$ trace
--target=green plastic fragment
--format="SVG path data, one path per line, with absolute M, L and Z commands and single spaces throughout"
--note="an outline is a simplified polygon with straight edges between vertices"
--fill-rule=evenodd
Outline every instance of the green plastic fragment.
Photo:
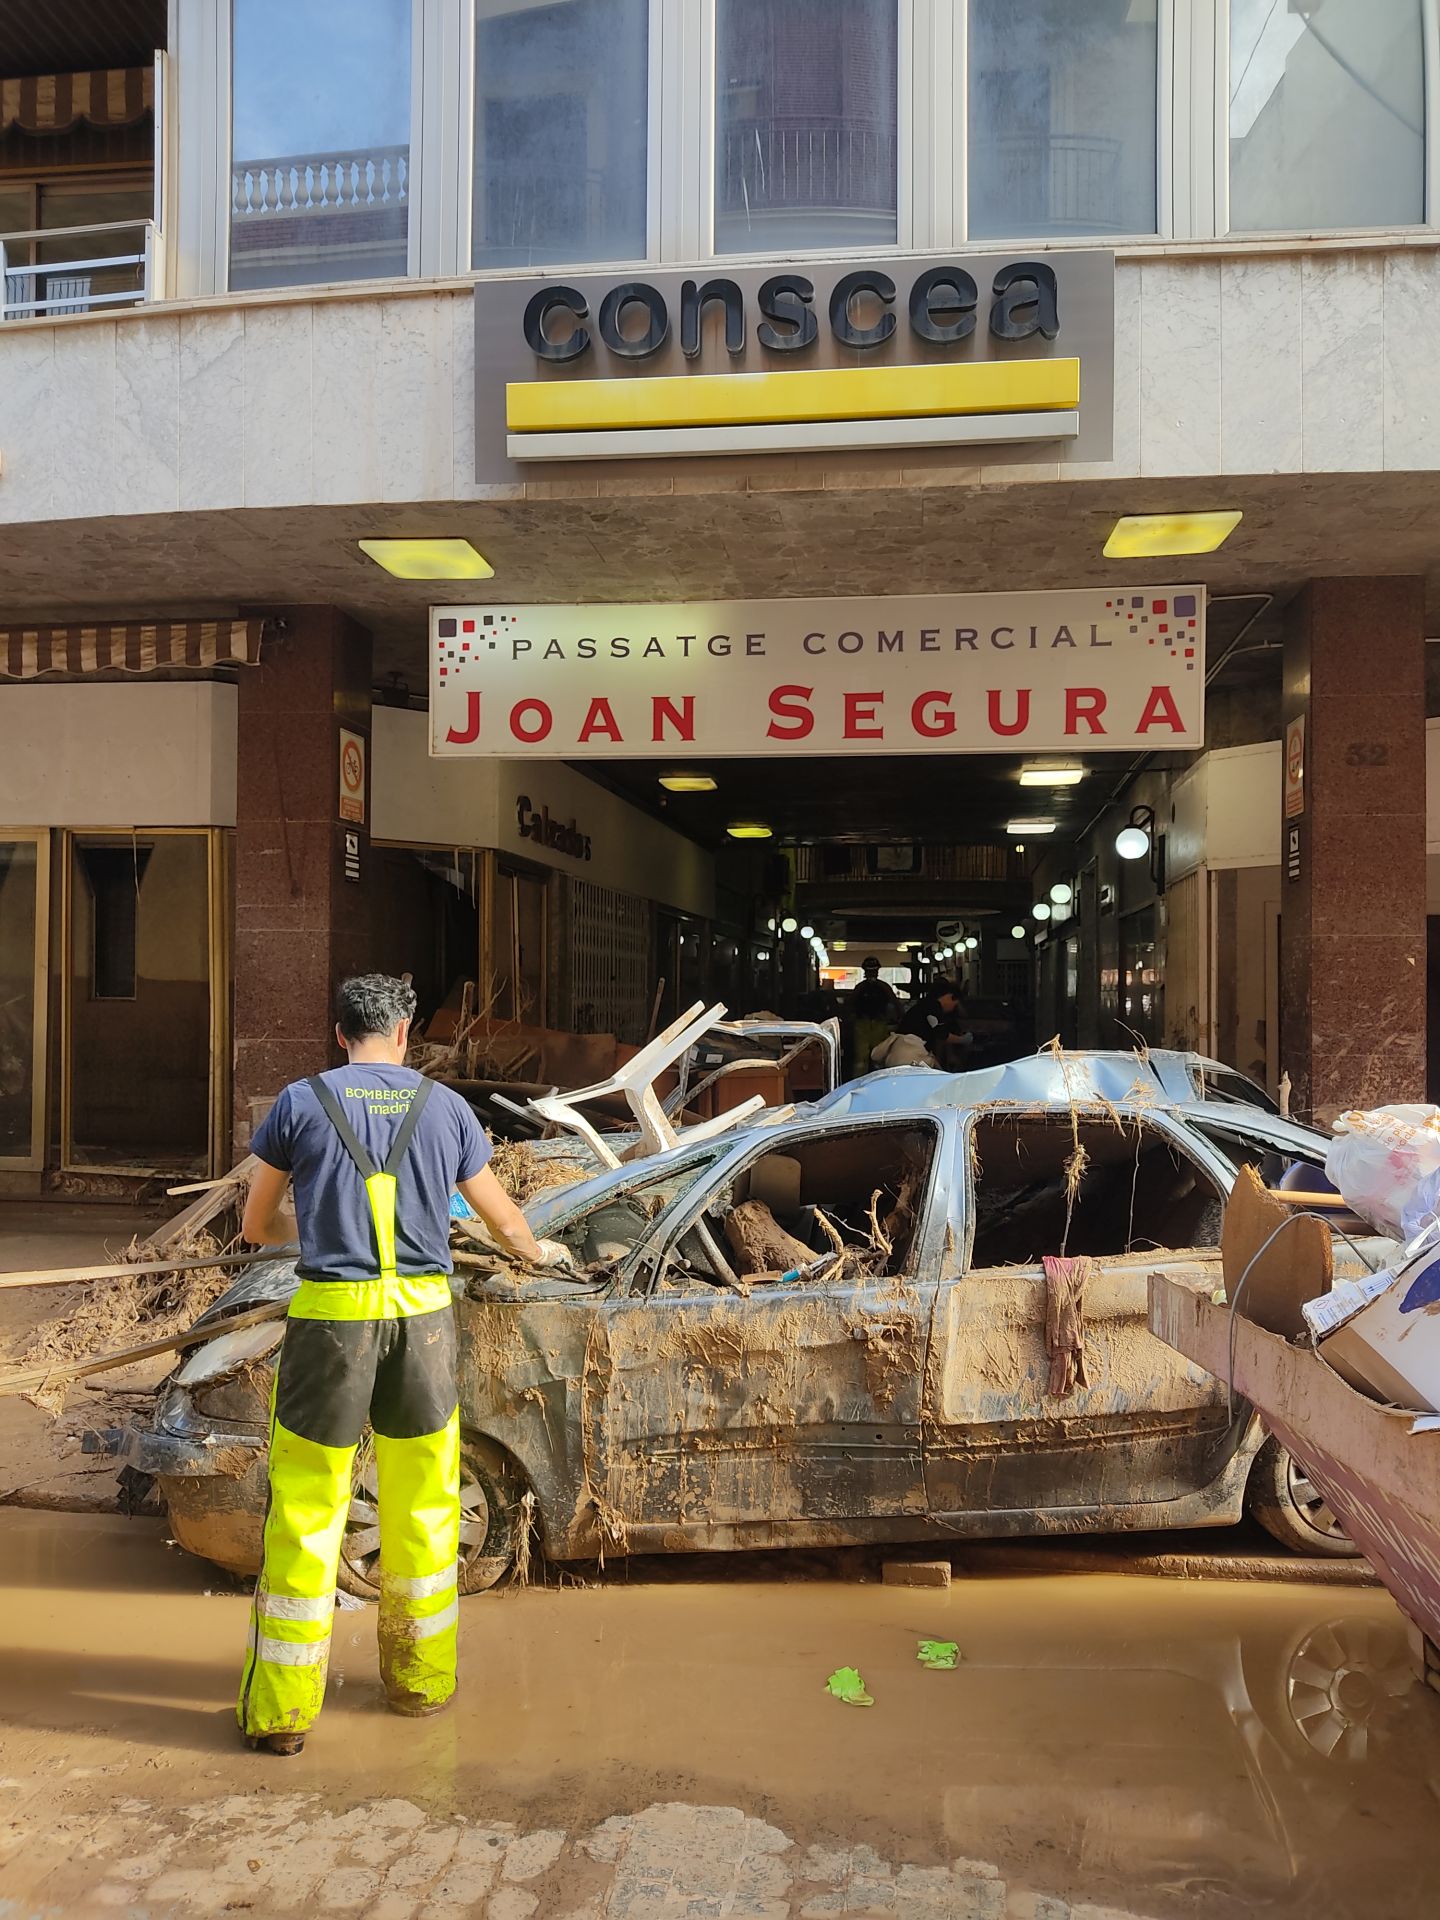
M 859 1671 L 852 1667 L 844 1667 L 833 1672 L 827 1682 L 827 1691 L 847 1705 L 869 1707 L 875 1703 L 866 1689 Z
M 918 1645 L 917 1658 L 925 1667 L 934 1670 L 953 1670 L 957 1665 L 960 1657 L 957 1643 L 952 1641 L 922 1640 Z

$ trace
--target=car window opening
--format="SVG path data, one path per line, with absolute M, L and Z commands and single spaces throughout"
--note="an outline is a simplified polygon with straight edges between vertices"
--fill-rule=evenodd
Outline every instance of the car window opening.
M 1043 1118 L 1000 1116 L 978 1120 L 972 1136 L 974 1231 L 972 1269 L 1036 1263 L 1048 1255 L 1103 1257 L 1150 1249 L 1219 1248 L 1224 1197 L 1201 1168 L 1160 1133 L 1137 1120 L 1079 1119 L 1061 1114 Z M 1071 1168 L 1079 1174 L 1071 1197 Z
M 580 1268 L 598 1267 L 624 1259 L 648 1236 L 653 1223 L 671 1202 L 694 1186 L 727 1150 L 728 1143 L 717 1143 L 702 1155 L 692 1155 L 681 1164 L 669 1164 L 649 1177 L 639 1178 L 620 1191 L 610 1186 L 599 1200 L 549 1230 L 551 1236 L 566 1246 Z
M 702 1220 L 682 1237 L 661 1281 L 662 1290 L 687 1289 L 694 1283 L 797 1286 L 898 1276 L 913 1269 L 917 1230 L 929 1186 L 936 1130 L 923 1125 L 857 1130 L 786 1142 L 785 1150 L 766 1153 L 746 1166 L 712 1199 Z

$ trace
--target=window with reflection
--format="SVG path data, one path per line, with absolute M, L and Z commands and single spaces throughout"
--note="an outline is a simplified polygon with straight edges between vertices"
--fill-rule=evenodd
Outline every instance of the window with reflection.
M 472 259 L 476 268 L 552 263 L 644 260 L 647 250 L 648 0 L 559 0 L 551 5 L 530 0 L 476 0 L 474 173 Z
M 233 0 L 230 286 L 236 289 L 402 277 L 407 273 L 412 0 L 349 0 L 342 8 L 316 0 Z
M 1158 229 L 1158 49 L 1156 0 L 971 0 L 969 32 L 969 232 L 975 238 L 1156 233 Z
M 1304 7 L 1271 5 L 1269 0 L 1231 0 L 1229 101 L 1230 225 L 1236 231 L 1343 229 L 1421 224 L 1425 218 L 1424 165 L 1425 123 L 1422 0 L 1325 0 Z
M 771 251 L 787 248 L 861 249 L 897 241 L 898 10 L 895 0 L 717 0 L 715 248 L 718 253 Z

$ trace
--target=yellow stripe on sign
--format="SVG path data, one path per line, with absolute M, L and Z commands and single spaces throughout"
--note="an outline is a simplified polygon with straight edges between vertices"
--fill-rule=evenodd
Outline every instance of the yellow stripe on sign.
M 1072 409 L 1079 403 L 1080 362 L 1064 358 L 983 362 L 930 366 L 893 366 L 738 374 L 524 382 L 507 384 L 507 427 L 512 433 L 651 427 L 655 428 L 929 417 L 983 413 L 1014 413 Z

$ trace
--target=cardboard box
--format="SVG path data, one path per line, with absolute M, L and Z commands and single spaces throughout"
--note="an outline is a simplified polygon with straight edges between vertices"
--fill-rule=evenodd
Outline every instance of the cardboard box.
M 1421 1413 L 1440 1413 L 1440 1301 L 1418 1306 L 1406 1313 L 1400 1309 L 1417 1276 L 1417 1266 L 1402 1269 L 1391 1286 L 1319 1342 L 1316 1351 L 1350 1384 L 1390 1405 Z M 1433 1248 L 1426 1259 L 1434 1261 Z

